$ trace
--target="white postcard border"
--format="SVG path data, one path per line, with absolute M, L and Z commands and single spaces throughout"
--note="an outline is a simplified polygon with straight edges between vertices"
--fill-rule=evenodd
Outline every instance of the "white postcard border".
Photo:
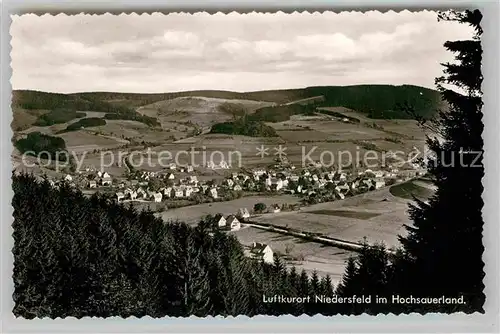
M 346 0 L 328 1 L 309 0 L 305 1 L 173 1 L 164 2 L 151 0 L 95 2 L 91 1 L 43 0 L 32 0 L 16 1 L 2 2 L 1 24 L 2 28 L 1 51 L 2 76 L 1 87 L 1 177 L 1 262 L 1 330 L 5 333 L 61 333 L 76 332 L 80 333 L 127 332 L 133 333 L 160 332 L 283 332 L 287 333 L 298 332 L 421 332 L 499 332 L 499 279 L 500 201 L 499 154 L 500 140 L 499 94 L 498 39 L 499 23 L 498 18 L 499 4 L 495 1 L 350 1 Z M 419 314 L 401 315 L 310 317 L 306 315 L 299 317 L 287 316 L 273 317 L 265 316 L 247 317 L 169 318 L 153 319 L 149 317 L 122 319 L 118 317 L 105 319 L 87 318 L 79 320 L 75 318 L 28 320 L 14 318 L 12 311 L 13 303 L 12 299 L 13 285 L 12 279 L 13 258 L 12 253 L 13 241 L 11 224 L 13 220 L 11 203 L 13 192 L 11 188 L 11 127 L 12 115 L 10 107 L 11 94 L 10 41 L 9 29 L 11 21 L 10 15 L 34 12 L 38 14 L 64 12 L 68 14 L 84 13 L 176 12 L 218 11 L 261 12 L 325 11 L 358 10 L 412 10 L 458 8 L 479 8 L 484 15 L 482 23 L 484 56 L 483 60 L 484 122 L 485 176 L 483 180 L 484 192 L 484 206 L 483 213 L 485 224 L 483 235 L 484 245 L 486 313 L 469 315 L 461 314 L 448 315 L 430 314 L 423 316 Z

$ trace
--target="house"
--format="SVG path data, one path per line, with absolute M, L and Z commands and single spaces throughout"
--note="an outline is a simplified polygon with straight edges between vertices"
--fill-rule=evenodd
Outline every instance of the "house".
M 265 186 L 267 187 L 271 187 L 272 183 L 272 178 L 269 178 L 269 177 L 265 179 Z
M 177 167 L 175 163 L 170 163 L 169 166 L 170 171 L 171 170 L 175 170 Z
M 197 184 L 198 182 L 197 176 L 195 175 L 193 175 L 189 177 L 189 182 L 193 184 Z
M 382 178 L 377 178 L 373 181 L 375 181 L 375 188 L 378 189 L 384 186 L 385 186 L 385 180 Z
M 186 197 L 190 197 L 193 192 L 193 188 L 190 186 L 188 186 L 184 188 L 184 196 Z
M 291 175 L 290 177 L 290 181 L 297 182 L 299 181 L 299 176 L 295 175 Z
M 249 218 L 250 216 L 249 212 L 247 208 L 240 208 L 238 211 L 237 216 L 243 219 Z
M 241 185 L 237 184 L 236 184 L 233 189 L 235 191 L 242 191 L 242 189 Z
M 176 179 L 175 178 L 175 175 L 172 173 L 168 173 L 167 175 L 167 179 L 172 180 Z
M 137 192 L 133 191 L 129 193 L 129 194 L 131 200 L 135 200 L 137 197 Z
M 284 186 L 283 185 L 283 180 L 279 178 L 272 178 L 271 181 L 271 187 L 277 191 L 281 190 Z
M 89 185 L 88 183 L 89 188 L 96 188 L 97 186 L 97 182 L 94 180 L 89 181 Z
M 227 179 L 226 182 L 229 188 L 230 186 L 230 188 L 234 185 L 234 181 L 231 179 Z
M 194 169 L 192 165 L 188 165 L 186 169 L 187 172 L 190 173 L 194 171 Z
M 98 171 L 97 174 L 98 177 L 101 178 L 103 173 L 100 171 Z
M 138 198 L 147 199 L 148 194 L 147 193 L 146 191 L 141 188 L 138 188 L 137 192 L 137 196 Z
M 172 187 L 168 187 L 164 189 L 163 193 L 166 197 L 170 198 L 172 195 Z
M 236 231 L 240 229 L 241 228 L 241 224 L 239 220 L 233 215 L 231 215 L 226 218 L 226 226 L 230 228 L 231 230 Z
M 162 198 L 162 194 L 159 192 L 155 193 L 153 195 L 154 202 L 161 202 Z
M 123 192 L 117 192 L 116 195 L 117 201 L 120 201 L 124 199 L 124 197 L 125 197 Z
M 176 187 L 178 188 L 174 188 L 174 197 L 176 198 L 180 198 L 184 197 L 184 189 L 180 187 Z
M 278 205 L 273 205 L 270 207 L 270 211 L 273 213 L 278 213 L 282 210 L 281 209 Z
M 217 189 L 215 188 L 211 188 L 210 190 L 210 194 L 212 198 L 217 199 L 218 197 Z
M 262 243 L 258 243 L 254 242 L 251 248 L 250 254 L 251 252 L 252 257 L 263 261 L 263 262 L 271 264 L 274 263 L 274 254 L 271 248 L 267 245 Z
M 73 179 L 71 175 L 67 174 L 64 179 L 66 181 L 71 182 Z
M 226 226 L 226 219 L 221 215 L 220 214 L 217 221 L 216 219 L 217 225 L 220 228 L 222 228 Z
M 226 161 L 222 160 L 224 161 L 221 161 L 219 165 L 221 169 L 228 169 L 229 167 L 229 166 Z
M 107 186 L 111 185 L 112 181 L 110 176 L 106 171 L 102 176 L 101 181 L 101 183 L 103 186 Z

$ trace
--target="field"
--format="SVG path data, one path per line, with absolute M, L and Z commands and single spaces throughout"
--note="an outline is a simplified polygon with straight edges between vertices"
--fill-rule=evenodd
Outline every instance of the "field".
M 308 211 L 309 214 L 327 215 L 340 217 L 351 218 L 360 219 L 360 220 L 373 218 L 379 215 L 379 213 L 378 213 L 359 211 L 337 210 L 318 210 L 314 211 Z
M 220 106 L 225 103 L 241 105 L 249 114 L 257 109 L 263 107 L 273 105 L 273 103 L 267 102 L 247 100 L 233 100 L 196 96 L 191 97 L 184 97 L 174 98 L 169 100 L 159 101 L 152 104 L 140 107 L 136 110 L 141 114 L 159 119 L 165 129 L 164 123 L 173 122 L 189 122 L 197 125 L 203 128 L 211 125 L 215 123 L 223 122 L 234 118 L 231 114 L 221 111 Z
M 395 185 L 390 188 L 390 193 L 395 196 L 406 199 L 412 199 L 415 197 L 420 200 L 427 200 L 433 193 L 433 186 L 427 182 L 421 181 L 413 181 Z
M 368 243 L 383 242 L 389 247 L 398 245 L 398 234 L 405 234 L 404 224 L 411 223 L 408 214 L 408 201 L 391 195 L 387 187 L 379 190 L 348 198 L 344 200 L 319 204 L 304 208 L 297 212 L 285 212 L 273 214 L 266 214 L 256 217 L 253 221 L 292 228 L 307 232 L 320 233 L 330 237 L 352 242 L 360 242 L 366 237 Z

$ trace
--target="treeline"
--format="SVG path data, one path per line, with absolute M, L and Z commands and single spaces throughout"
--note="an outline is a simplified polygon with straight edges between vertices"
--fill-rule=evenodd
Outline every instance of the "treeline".
M 159 125 L 158 121 L 154 118 L 138 114 L 131 106 L 121 104 L 111 103 L 98 99 L 99 95 L 87 94 L 63 94 L 24 90 L 13 91 L 13 96 L 12 103 L 13 107 L 18 107 L 30 110 L 49 110 L 49 113 L 41 116 L 36 122 L 40 125 L 50 125 L 58 123 L 63 123 L 78 117 L 85 117 L 76 111 L 85 111 L 106 112 L 105 118 L 110 119 L 118 119 L 133 120 L 141 122 L 151 126 L 155 126 Z
M 104 118 L 106 119 L 113 120 L 130 120 L 140 122 L 152 127 L 156 126 L 160 126 L 160 123 L 157 118 L 151 117 L 134 112 L 119 112 L 117 113 L 109 113 L 105 114 Z
M 219 134 L 223 134 L 240 135 L 256 137 L 276 137 L 278 136 L 275 130 L 271 127 L 259 121 L 255 121 L 251 120 L 246 117 L 242 117 L 232 122 L 226 122 L 214 124 L 211 128 L 210 133 Z
M 106 125 L 106 121 L 102 118 L 96 117 L 91 117 L 87 118 L 84 118 L 68 125 L 65 129 L 60 132 L 66 132 L 79 130 L 83 128 L 93 127 Z
M 276 137 L 278 136 L 274 128 L 265 124 L 265 122 L 280 122 L 289 120 L 292 115 L 314 115 L 316 109 L 316 105 L 301 105 L 297 104 L 289 105 L 264 107 L 257 109 L 253 114 L 247 114 L 245 109 L 229 104 L 225 104 L 221 111 L 232 114 L 236 118 L 234 121 L 218 123 L 212 126 L 211 133 L 219 133 L 237 135 L 243 135 L 257 137 Z
M 37 120 L 35 121 L 34 125 L 39 126 L 50 126 L 56 124 L 64 123 L 74 119 L 79 118 L 86 117 L 86 113 L 80 112 L 70 109 L 59 108 L 39 116 Z
M 311 277 L 294 269 L 287 270 L 278 256 L 272 266 L 244 256 L 244 249 L 233 236 L 218 232 L 208 233 L 208 225 L 202 222 L 195 228 L 182 223 L 165 223 L 148 211 L 139 212 L 131 206 L 123 206 L 102 195 L 97 195 L 87 198 L 79 191 L 65 184 L 52 188 L 48 181 L 40 181 L 27 174 L 13 175 L 14 239 L 14 314 L 25 318 L 44 317 L 123 316 L 181 316 L 281 314 L 333 314 L 337 312 L 336 305 L 318 303 L 302 304 L 265 303 L 262 296 L 284 295 L 289 296 L 325 295 L 332 296 L 334 288 L 329 277 L 321 279 L 315 274 Z
M 22 153 L 28 153 L 31 155 L 35 156 L 42 152 L 46 152 L 50 157 L 52 159 L 66 159 L 68 155 L 64 154 L 58 154 L 56 153 L 67 152 L 65 140 L 62 138 L 48 135 L 37 132 L 31 132 L 24 138 L 19 139 L 14 142 L 14 146 Z
M 359 85 L 355 86 L 335 87 L 310 87 L 305 89 L 304 95 L 310 96 L 323 95 L 326 101 L 320 103 L 319 106 L 330 107 L 341 106 L 361 112 L 366 113 L 368 117 L 379 119 L 412 119 L 417 115 L 424 118 L 430 118 L 435 115 L 441 104 L 441 98 L 439 92 L 429 89 L 421 87 L 409 85 L 394 86 L 390 85 Z M 406 106 L 412 105 L 414 114 L 408 114 Z
M 18 106 L 25 109 L 31 110 L 35 109 L 44 110 L 48 110 L 67 109 L 77 111 L 92 111 L 113 113 L 120 112 L 128 112 L 132 110 L 124 106 L 114 105 L 101 100 L 81 97 L 77 95 L 54 93 L 26 90 L 19 90 L 17 91 L 13 91 L 13 97 L 12 102 L 14 106 Z

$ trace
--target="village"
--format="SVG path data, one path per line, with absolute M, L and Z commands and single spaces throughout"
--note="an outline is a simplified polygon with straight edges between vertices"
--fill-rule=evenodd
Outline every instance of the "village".
M 98 170 L 92 166 L 86 167 L 81 171 L 65 175 L 61 178 L 48 180 L 52 185 L 57 186 L 61 181 L 81 189 L 87 196 L 97 192 L 106 194 L 119 203 L 130 203 L 134 205 L 154 204 L 157 212 L 196 204 L 229 201 L 239 198 L 259 194 L 271 197 L 283 194 L 289 194 L 300 198 L 299 203 L 266 205 L 262 203 L 254 203 L 253 207 L 242 207 L 236 212 L 222 212 L 216 215 L 215 227 L 223 231 L 237 231 L 244 227 L 246 221 L 253 216 L 265 213 L 278 213 L 282 211 L 298 211 L 302 207 L 315 204 L 335 201 L 385 187 L 424 175 L 425 171 L 415 165 L 402 170 L 391 166 L 379 169 L 359 169 L 326 168 L 319 166 L 311 166 L 299 169 L 289 163 L 284 159 L 279 159 L 276 164 L 265 168 L 243 169 L 239 171 L 229 171 L 230 167 L 223 161 L 219 164 L 210 163 L 202 169 L 216 169 L 225 171 L 225 177 L 200 181 L 198 177 L 201 171 L 190 165 L 179 166 L 173 163 L 163 170 L 154 172 L 131 169 L 121 177 L 113 177 L 106 171 Z M 254 241 L 247 251 L 248 255 L 269 263 L 273 263 L 273 250 L 268 245 Z

